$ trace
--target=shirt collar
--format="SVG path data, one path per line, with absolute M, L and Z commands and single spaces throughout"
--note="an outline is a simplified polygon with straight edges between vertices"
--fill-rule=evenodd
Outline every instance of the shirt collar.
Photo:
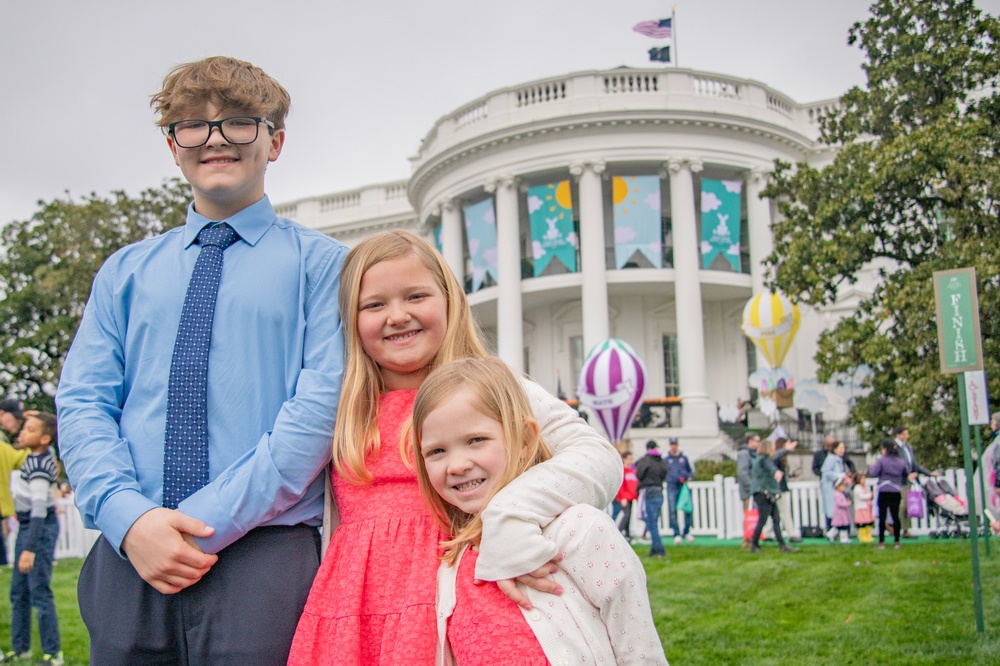
M 261 200 L 227 219 L 219 221 L 213 221 L 195 212 L 193 201 L 188 207 L 185 225 L 183 233 L 185 250 L 193 243 L 202 229 L 223 222 L 229 224 L 239 235 L 241 239 L 253 247 L 276 220 L 276 214 L 266 194 Z

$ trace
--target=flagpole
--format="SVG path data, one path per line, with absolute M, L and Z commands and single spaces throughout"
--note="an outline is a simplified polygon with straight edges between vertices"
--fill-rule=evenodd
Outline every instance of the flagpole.
M 679 51 L 677 46 L 676 11 L 676 6 L 672 6 L 672 11 L 671 17 L 672 37 L 675 68 L 679 68 Z

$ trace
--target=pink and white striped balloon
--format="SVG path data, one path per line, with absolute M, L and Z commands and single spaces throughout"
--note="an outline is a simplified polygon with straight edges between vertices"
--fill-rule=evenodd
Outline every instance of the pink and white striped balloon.
M 577 396 L 581 404 L 589 408 L 598 418 L 609 439 L 614 442 L 622 440 L 642 402 L 646 373 L 644 365 L 631 346 L 621 340 L 609 339 L 595 347 L 590 352 L 581 370 L 577 388 Z

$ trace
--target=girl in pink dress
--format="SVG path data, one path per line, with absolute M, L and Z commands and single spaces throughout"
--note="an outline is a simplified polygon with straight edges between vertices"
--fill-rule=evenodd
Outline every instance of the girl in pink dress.
M 401 433 L 409 419 L 417 389 L 434 367 L 458 358 L 487 356 L 462 288 L 439 254 L 425 240 L 405 231 L 388 231 L 369 237 L 351 250 L 342 268 L 339 301 L 348 356 L 333 443 L 332 488 L 340 524 L 334 530 L 294 638 L 289 665 L 329 664 L 369 666 L 433 664 L 436 643 L 435 590 L 439 543 L 445 536 L 420 495 L 410 449 Z M 558 584 L 544 576 L 555 569 L 556 548 L 540 531 L 567 507 L 583 502 L 600 508 L 607 505 L 622 482 L 621 464 L 617 452 L 571 409 L 533 382 L 526 382 L 534 415 L 556 455 L 493 500 L 483 514 L 483 538 L 476 573 L 483 580 L 493 581 L 518 603 L 529 603 L 512 578 L 547 592 L 561 592 Z M 518 488 L 533 487 L 532 500 L 525 503 Z
M 549 664 L 667 664 L 651 613 L 643 566 L 608 514 L 587 504 L 570 507 L 545 528 L 542 533 L 563 555 L 554 577 L 566 592 L 559 597 L 524 589 L 534 605 L 519 608 L 493 584 L 475 585 L 474 580 L 483 526 L 480 513 L 495 494 L 552 456 L 540 434 L 522 385 L 501 360 L 493 358 L 465 358 L 437 368 L 423 384 L 414 402 L 412 434 L 420 488 L 439 523 L 448 533 L 438 577 L 438 666 L 545 666 Z M 533 490 L 522 487 L 520 493 L 531 494 Z

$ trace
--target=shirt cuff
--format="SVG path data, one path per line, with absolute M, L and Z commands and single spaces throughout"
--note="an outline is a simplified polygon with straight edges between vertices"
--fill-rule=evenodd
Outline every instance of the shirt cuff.
M 121 549 L 121 544 L 127 532 L 138 518 L 145 513 L 160 506 L 135 490 L 123 490 L 107 498 L 100 512 L 100 520 L 96 522 L 104 536 L 124 559 L 125 555 Z

